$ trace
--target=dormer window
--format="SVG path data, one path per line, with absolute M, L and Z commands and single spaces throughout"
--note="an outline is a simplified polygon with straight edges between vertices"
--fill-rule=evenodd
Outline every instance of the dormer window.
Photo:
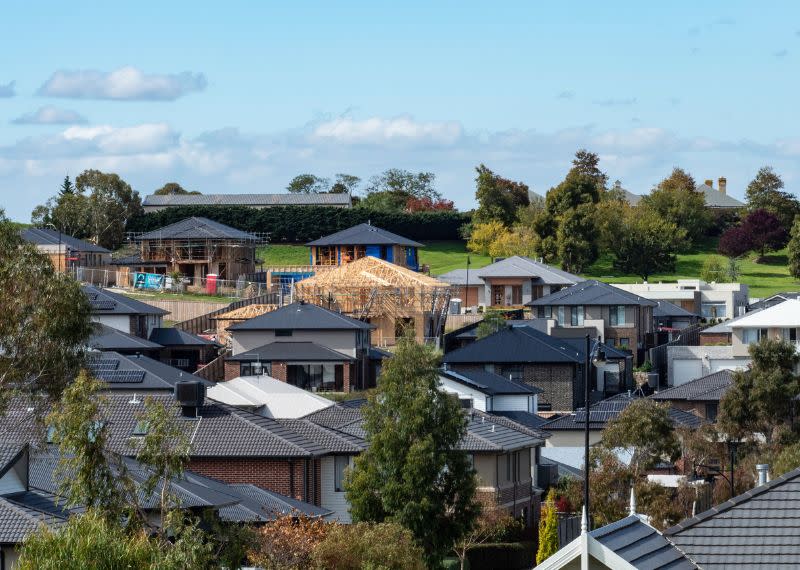
M 148 434 L 149 430 L 149 422 L 145 420 L 139 420 L 134 427 L 132 434 L 134 436 L 144 436 Z

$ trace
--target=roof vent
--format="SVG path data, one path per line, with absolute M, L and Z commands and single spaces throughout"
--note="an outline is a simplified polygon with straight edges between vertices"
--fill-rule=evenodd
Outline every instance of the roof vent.
M 758 486 L 762 486 L 769 482 L 770 479 L 769 474 L 769 464 L 757 464 L 756 469 L 758 473 Z
M 205 397 L 205 386 L 199 381 L 180 381 L 175 384 L 174 391 L 174 395 L 176 400 L 182 408 L 182 415 L 187 418 L 197 418 L 198 414 L 199 408 L 203 406 Z
M 495 424 L 492 424 L 491 428 L 491 432 L 494 433 L 495 431 Z

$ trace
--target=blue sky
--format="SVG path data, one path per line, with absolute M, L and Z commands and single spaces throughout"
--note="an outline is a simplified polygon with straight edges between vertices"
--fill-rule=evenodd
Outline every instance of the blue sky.
M 760 165 L 773 164 L 792 192 L 800 191 L 800 135 L 796 101 L 800 87 L 800 3 L 704 2 L 639 3 L 629 2 L 399 2 L 162 2 L 110 3 L 73 1 L 46 5 L 14 2 L 3 7 L 5 28 L 0 46 L 0 204 L 15 220 L 28 221 L 31 209 L 54 193 L 63 176 L 91 168 L 118 172 L 144 196 L 170 180 L 203 192 L 281 192 L 294 174 L 309 172 L 326 177 L 342 171 L 366 178 L 390 167 L 434 171 L 440 191 L 466 209 L 474 204 L 474 167 L 480 162 L 543 193 L 563 177 L 574 151 L 582 146 L 601 154 L 603 168 L 632 192 L 644 193 L 676 164 L 687 169 L 699 180 L 727 176 L 729 193 L 739 197 Z

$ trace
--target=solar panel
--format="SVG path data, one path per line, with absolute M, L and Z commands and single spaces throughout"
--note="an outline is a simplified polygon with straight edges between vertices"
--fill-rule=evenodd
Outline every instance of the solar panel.
M 91 371 L 96 373 L 103 372 L 114 371 L 118 369 L 119 363 L 119 359 L 95 359 L 87 362 L 87 365 Z
M 94 300 L 90 302 L 92 309 L 97 310 L 113 310 L 116 306 L 116 301 L 108 299 L 100 299 L 98 300 Z
M 145 376 L 145 372 L 140 370 L 114 370 L 99 373 L 98 376 L 103 381 L 113 384 L 125 384 L 142 383 Z

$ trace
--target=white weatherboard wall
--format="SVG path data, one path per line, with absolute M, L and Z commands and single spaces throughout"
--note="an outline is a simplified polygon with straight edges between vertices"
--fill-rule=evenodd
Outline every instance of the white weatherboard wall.
M 703 367 L 701 359 L 676 359 L 672 361 L 672 371 L 673 385 L 678 386 L 703 376 Z
M 478 390 L 466 386 L 460 383 L 443 376 L 439 376 L 440 384 L 441 389 L 448 393 L 457 394 L 460 399 L 473 399 L 473 408 L 485 412 L 487 411 L 487 396 Z
M 92 321 L 97 322 L 120 331 L 130 334 L 131 333 L 130 326 L 130 315 L 92 315 Z
M 329 456 L 321 458 L 321 506 L 334 512 L 329 518 L 334 520 L 338 520 L 344 523 L 350 523 L 351 519 L 349 511 L 349 504 L 346 499 L 345 492 L 337 492 L 335 489 L 335 472 L 334 465 L 335 461 L 333 456 Z

